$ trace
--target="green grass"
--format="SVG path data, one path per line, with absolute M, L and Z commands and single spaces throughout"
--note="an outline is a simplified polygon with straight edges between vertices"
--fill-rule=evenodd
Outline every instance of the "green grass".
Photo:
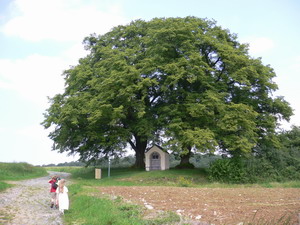
M 87 188 L 78 184 L 74 184 L 69 187 L 70 198 L 72 207 L 65 213 L 64 220 L 65 224 L 82 224 L 105 225 L 113 224 L 116 225 L 152 225 L 173 224 L 180 221 L 180 218 L 176 214 L 168 212 L 167 213 L 163 213 L 159 216 L 151 219 L 146 220 L 142 218 L 143 214 L 143 209 L 139 206 L 127 203 L 126 203 L 120 198 L 112 199 L 104 198 L 100 198 L 96 196 L 91 196 L 89 191 L 83 189 Z
M 47 172 L 44 168 L 40 167 L 35 167 L 27 163 L 6 163 L 0 162 L 0 191 L 2 191 L 12 186 L 12 185 L 6 183 L 3 181 L 10 180 L 20 180 L 33 178 L 37 177 L 46 176 Z
M 206 177 L 206 172 L 202 169 L 181 169 L 183 170 L 172 169 L 164 171 L 153 171 L 147 172 L 143 170 L 128 168 L 113 168 L 110 173 L 110 177 L 108 177 L 108 169 L 102 169 L 102 175 L 100 180 L 95 180 L 95 168 L 79 168 L 67 167 L 63 168 L 59 167 L 48 167 L 47 170 L 50 170 L 64 172 L 68 172 L 72 174 L 72 178 L 77 180 L 78 182 L 82 182 L 88 185 L 107 186 L 142 186 L 140 185 L 147 186 L 195 186 L 200 185 L 205 183 L 209 183 Z
M 67 167 L 44 167 L 47 171 L 51 171 L 64 172 L 72 173 L 72 174 L 77 171 L 79 170 L 83 170 L 83 171 L 87 168 L 83 167 L 71 166 L 70 167 L 66 166 Z
M 47 170 L 46 172 L 45 168 L 40 167 L 36 167 L 27 163 L 0 163 L 0 180 L 20 180 L 27 179 L 44 176 L 47 175 Z
M 300 188 L 300 180 L 283 182 L 271 182 L 248 184 L 235 184 L 227 183 L 211 182 L 207 177 L 207 172 L 203 169 L 172 169 L 164 171 L 152 171 L 146 172 L 145 170 L 141 170 L 129 168 L 113 168 L 110 173 L 111 177 L 107 177 L 108 173 L 107 169 L 102 169 L 102 177 L 99 181 L 95 179 L 95 168 L 93 167 L 86 168 L 82 167 L 48 167 L 47 170 L 50 170 L 64 172 L 68 172 L 72 174 L 72 178 L 78 182 L 86 185 L 95 186 L 170 186 L 193 187 L 223 188 L 246 187 L 256 187 L 279 188 Z
M 13 186 L 13 185 L 5 183 L 5 182 L 0 181 L 0 192 L 12 186 Z
M 261 183 L 260 185 L 261 187 L 274 188 L 300 188 L 300 181 L 288 181 L 284 182 L 281 183 L 277 182 Z

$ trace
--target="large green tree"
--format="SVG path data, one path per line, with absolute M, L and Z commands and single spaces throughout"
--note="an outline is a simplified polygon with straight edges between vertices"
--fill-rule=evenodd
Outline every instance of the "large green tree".
M 238 43 L 236 36 L 216 25 L 214 21 L 192 17 L 184 18 L 157 18 L 148 22 L 137 20 L 126 26 L 117 26 L 104 35 L 92 35 L 84 39 L 85 48 L 90 52 L 88 56 L 80 60 L 78 64 L 64 72 L 66 86 L 63 94 L 58 94 L 51 99 L 51 104 L 45 115 L 43 124 L 46 128 L 53 127 L 50 137 L 54 142 L 54 149 L 62 152 L 79 153 L 82 160 L 94 160 L 104 155 L 118 152 L 130 145 L 136 154 L 136 167 L 143 167 L 145 149 L 153 140 L 164 142 L 189 156 L 190 151 L 212 151 L 219 149 L 234 155 L 239 155 L 250 151 L 263 140 L 270 140 L 280 119 L 288 120 L 292 113 L 288 103 L 281 97 L 272 99 L 272 92 L 278 88 L 272 80 L 276 75 L 271 67 L 263 65 L 260 59 L 255 59 L 248 55 L 247 45 Z

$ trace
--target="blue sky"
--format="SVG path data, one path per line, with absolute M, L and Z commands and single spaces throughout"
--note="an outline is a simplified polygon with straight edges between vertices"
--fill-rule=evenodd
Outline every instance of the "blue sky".
M 0 144 L 0 162 L 26 162 L 37 165 L 66 162 L 76 160 L 77 156 L 71 157 L 51 151 L 52 141 L 47 137 L 49 131 L 44 129 L 40 124 L 43 120 L 43 114 L 48 107 L 47 95 L 51 97 L 63 91 L 64 83 L 62 71 L 77 63 L 79 58 L 86 55 L 82 43 L 83 38 L 92 33 L 103 34 L 109 31 L 113 27 L 121 24 L 125 25 L 136 19 L 150 20 L 156 17 L 179 17 L 192 16 L 217 20 L 217 24 L 237 35 L 240 42 L 250 44 L 250 54 L 254 57 L 262 57 L 263 64 L 270 64 L 277 74 L 275 81 L 279 87 L 273 96 L 284 96 L 294 110 L 294 115 L 289 123 L 283 123 L 282 127 L 287 130 L 292 125 L 300 126 L 300 106 L 298 98 L 300 97 L 300 46 L 299 42 L 300 32 L 300 0 L 217 0 L 211 1 L 193 0 L 52 0 L 0 0 Z

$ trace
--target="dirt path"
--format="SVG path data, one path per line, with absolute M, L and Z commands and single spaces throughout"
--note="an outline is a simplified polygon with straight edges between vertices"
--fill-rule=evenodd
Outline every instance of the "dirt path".
M 0 193 L 0 224 L 11 225 L 59 225 L 63 224 L 58 209 L 50 209 L 50 185 L 48 181 L 53 174 L 57 175 L 62 178 L 66 178 L 70 175 L 66 173 L 56 172 L 49 172 L 49 176 L 33 179 L 22 181 L 9 182 L 17 185 L 16 186 L 5 191 Z
M 232 225 L 241 224 L 283 224 L 300 225 L 300 188 L 193 188 L 171 187 L 119 187 L 115 187 L 98 187 L 99 195 L 103 195 L 122 196 L 125 200 L 142 205 L 149 209 L 148 212 L 152 214 L 156 211 L 172 211 L 183 216 L 193 222 L 188 224 L 228 224 Z

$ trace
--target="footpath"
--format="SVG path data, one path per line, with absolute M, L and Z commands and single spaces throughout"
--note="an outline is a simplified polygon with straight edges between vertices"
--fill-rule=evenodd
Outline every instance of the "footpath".
M 0 225 L 63 225 L 62 218 L 59 213 L 59 210 L 54 208 L 50 208 L 50 185 L 48 182 L 51 176 L 56 175 L 60 176 L 62 178 L 67 179 L 67 185 L 68 183 L 68 178 L 70 174 L 61 172 L 55 172 L 49 171 L 49 176 L 44 177 L 21 181 L 12 181 L 8 183 L 15 184 L 15 186 L 4 191 L 0 193 Z

